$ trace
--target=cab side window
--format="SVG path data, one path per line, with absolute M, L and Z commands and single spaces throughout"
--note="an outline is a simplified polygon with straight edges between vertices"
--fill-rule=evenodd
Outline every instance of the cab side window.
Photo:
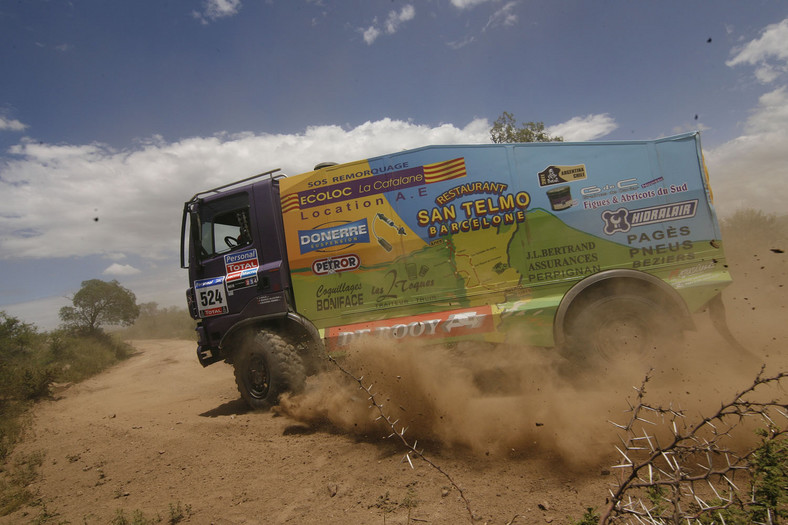
M 252 233 L 250 227 L 249 200 L 247 193 L 242 193 L 218 200 L 201 207 L 201 216 L 200 241 L 204 258 L 220 255 L 250 244 L 252 240 Z

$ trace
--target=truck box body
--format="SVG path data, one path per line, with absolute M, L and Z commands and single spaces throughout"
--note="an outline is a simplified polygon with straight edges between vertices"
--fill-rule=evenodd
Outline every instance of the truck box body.
M 414 339 L 484 337 L 498 341 L 510 332 L 526 343 L 548 347 L 556 343 L 555 317 L 568 291 L 580 281 L 611 269 L 644 272 L 672 286 L 691 312 L 701 307 L 730 283 L 697 132 L 651 141 L 430 146 L 335 166 L 279 180 L 283 229 L 296 312 L 313 322 L 332 347 L 340 347 L 367 333 L 403 340 Z

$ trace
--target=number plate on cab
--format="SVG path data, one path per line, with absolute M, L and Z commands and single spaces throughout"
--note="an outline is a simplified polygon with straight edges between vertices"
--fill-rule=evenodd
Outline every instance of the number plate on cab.
M 226 301 L 226 293 L 224 276 L 220 277 L 194 281 L 194 287 L 198 305 L 199 316 L 202 318 L 229 313 Z

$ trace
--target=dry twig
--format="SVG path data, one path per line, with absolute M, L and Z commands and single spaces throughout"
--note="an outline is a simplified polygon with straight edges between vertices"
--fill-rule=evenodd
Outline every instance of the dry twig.
M 695 424 L 689 424 L 684 411 L 671 407 L 653 406 L 645 402 L 647 375 L 637 392 L 634 404 L 630 404 L 630 419 L 625 425 L 612 423 L 622 431 L 621 446 L 616 447 L 622 459 L 613 467 L 619 471 L 618 488 L 611 490 L 609 502 L 598 524 L 631 523 L 655 525 L 700 523 L 700 518 L 733 506 L 744 508 L 755 503 L 734 480 L 738 471 L 751 472 L 754 449 L 741 454 L 727 445 L 732 431 L 748 419 L 759 419 L 769 430 L 764 437 L 767 441 L 776 440 L 787 433 L 788 407 L 784 402 L 753 400 L 754 395 L 770 385 L 780 386 L 788 371 L 765 378 L 763 366 L 751 386 L 738 393 L 711 416 L 705 417 Z M 666 444 L 661 444 L 654 431 L 660 425 L 668 425 L 670 435 Z

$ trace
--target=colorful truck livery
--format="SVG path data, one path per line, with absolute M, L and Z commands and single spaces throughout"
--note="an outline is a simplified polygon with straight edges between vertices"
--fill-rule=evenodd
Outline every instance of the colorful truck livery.
M 203 233 L 187 239 L 191 287 L 187 293 L 200 336 L 199 354 L 204 365 L 222 359 L 234 363 L 240 391 L 253 406 L 269 406 L 281 390 L 300 384 L 301 379 L 274 380 L 277 358 L 260 348 L 274 335 L 277 347 L 287 347 L 288 364 L 323 345 L 338 350 L 363 336 L 449 341 L 475 337 L 500 342 L 515 333 L 516 340 L 530 345 L 604 349 L 636 336 L 645 345 L 653 335 L 668 330 L 679 332 L 692 324 L 689 314 L 708 304 L 730 282 L 697 132 L 651 141 L 430 146 L 320 169 L 286 179 L 269 173 L 245 186 L 230 186 L 199 194 L 185 205 L 184 223 Z M 251 380 L 244 347 L 260 354 Z M 261 375 L 269 376 L 257 392 L 249 395 L 249 385 Z M 224 225 L 215 220 L 217 213 L 231 218 Z

